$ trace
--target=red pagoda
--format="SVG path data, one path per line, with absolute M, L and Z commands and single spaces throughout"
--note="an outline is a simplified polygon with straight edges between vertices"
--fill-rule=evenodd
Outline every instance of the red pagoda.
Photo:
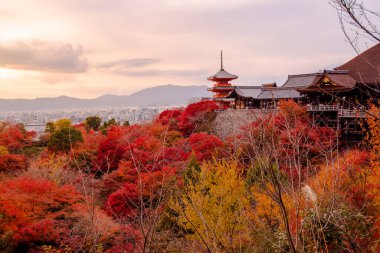
M 214 92 L 213 99 L 221 103 L 226 102 L 224 103 L 229 103 L 231 99 L 227 98 L 226 98 L 229 94 L 234 88 L 230 82 L 230 81 L 238 78 L 238 76 L 234 75 L 231 74 L 224 70 L 223 65 L 223 54 L 221 50 L 221 67 L 219 71 L 214 75 L 208 78 L 208 80 L 215 82 L 212 88 L 209 88 L 208 91 Z

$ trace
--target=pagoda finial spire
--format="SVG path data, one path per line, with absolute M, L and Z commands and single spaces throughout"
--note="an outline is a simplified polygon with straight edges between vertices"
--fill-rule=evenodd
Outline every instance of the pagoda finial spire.
M 221 70 L 225 69 L 223 67 L 223 52 L 221 49 Z

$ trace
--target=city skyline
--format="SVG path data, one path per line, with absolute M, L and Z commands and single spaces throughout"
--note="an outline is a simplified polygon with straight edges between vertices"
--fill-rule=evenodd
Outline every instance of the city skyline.
M 212 85 L 205 79 L 219 69 L 219 52 L 223 48 L 225 69 L 239 77 L 233 84 L 242 85 L 258 85 L 262 83 L 275 81 L 282 85 L 288 74 L 317 71 L 326 68 L 332 68 L 340 65 L 353 57 L 355 53 L 343 36 L 335 10 L 325 1 L 308 1 L 294 0 L 286 1 L 240 0 L 222 5 L 214 0 L 198 2 L 193 1 L 159 0 L 153 1 L 121 0 L 103 1 L 99 0 L 87 1 L 44 1 L 29 0 L 4 3 L 0 8 L 0 98 L 22 98 L 53 97 L 63 95 L 82 98 L 92 98 L 107 94 L 126 95 L 148 87 L 166 84 L 187 85 Z M 375 0 L 366 1 L 370 9 L 380 9 L 380 3 Z M 366 47 L 374 45 L 370 43 Z

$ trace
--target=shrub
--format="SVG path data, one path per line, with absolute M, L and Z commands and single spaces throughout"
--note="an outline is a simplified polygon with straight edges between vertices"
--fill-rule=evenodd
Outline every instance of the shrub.
M 0 155 L 0 172 L 4 171 L 5 172 L 14 172 L 27 169 L 28 165 L 26 159 L 24 155 L 9 154 L 7 155 Z

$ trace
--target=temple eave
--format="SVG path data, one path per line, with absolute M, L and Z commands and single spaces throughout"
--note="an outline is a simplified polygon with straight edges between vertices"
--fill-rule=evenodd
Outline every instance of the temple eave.
M 331 93 L 338 92 L 348 92 L 354 89 L 352 88 L 345 87 L 327 88 L 312 87 L 308 87 L 306 88 L 300 88 L 296 89 L 298 92 L 307 93 L 324 92 L 328 93 L 333 92 Z

